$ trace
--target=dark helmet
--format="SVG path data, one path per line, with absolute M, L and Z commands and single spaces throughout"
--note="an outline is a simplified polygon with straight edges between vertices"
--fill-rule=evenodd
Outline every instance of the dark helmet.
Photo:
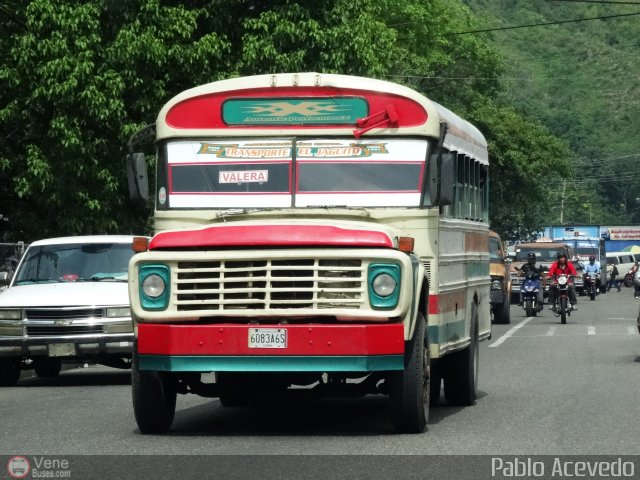
M 589 259 L 590 262 L 595 262 L 595 256 L 590 256 Z
M 561 251 L 560 251 L 558 252 L 557 253 L 557 259 L 560 260 L 563 256 L 566 260 L 567 258 L 567 257 L 566 253 L 565 253 Z
M 527 256 L 528 263 L 535 263 L 536 258 L 536 254 L 532 252 L 530 253 L 528 253 Z

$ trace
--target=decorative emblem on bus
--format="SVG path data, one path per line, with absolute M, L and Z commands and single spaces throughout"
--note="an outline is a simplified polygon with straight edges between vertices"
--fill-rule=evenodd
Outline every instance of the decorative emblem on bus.
M 256 145 L 249 145 L 201 143 L 198 154 L 212 154 L 219 158 L 264 159 L 272 159 L 291 158 L 291 149 L 287 146 L 275 145 L 271 146 L 266 144 Z M 296 157 L 301 158 L 354 158 L 367 157 L 377 154 L 389 154 L 385 143 L 368 143 L 341 145 L 314 145 L 310 143 L 299 143 L 296 149 Z
M 224 102 L 222 109 L 222 119 L 230 125 L 356 125 L 357 119 L 368 115 L 368 104 L 365 99 L 356 97 L 343 97 L 327 98 L 311 97 L 309 98 L 237 99 L 230 99 Z

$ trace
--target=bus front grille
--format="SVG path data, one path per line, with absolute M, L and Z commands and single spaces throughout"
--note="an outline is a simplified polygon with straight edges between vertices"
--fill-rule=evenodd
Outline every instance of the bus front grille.
M 178 311 L 210 310 L 215 311 L 249 310 L 310 309 L 361 309 L 366 297 L 366 266 L 358 259 L 310 259 L 251 260 L 247 261 L 199 261 L 178 263 L 176 291 L 176 306 Z

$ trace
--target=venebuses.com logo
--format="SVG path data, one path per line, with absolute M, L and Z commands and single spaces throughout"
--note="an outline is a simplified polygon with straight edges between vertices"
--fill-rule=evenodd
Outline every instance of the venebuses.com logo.
M 8 472 L 11 477 L 17 479 L 21 479 L 27 477 L 31 471 L 31 467 L 29 462 L 27 458 L 23 456 L 13 456 L 8 460 L 7 467 Z
M 31 456 L 31 459 L 24 456 L 17 455 L 9 458 L 6 468 L 10 478 L 17 479 L 24 479 L 28 477 L 31 479 L 50 478 L 71 478 L 71 474 L 70 463 L 68 459 L 57 458 L 53 458 L 42 456 Z

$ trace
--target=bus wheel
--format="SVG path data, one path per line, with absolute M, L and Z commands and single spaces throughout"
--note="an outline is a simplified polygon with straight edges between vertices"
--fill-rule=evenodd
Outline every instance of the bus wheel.
M 175 413 L 177 393 L 175 386 L 164 372 L 160 372 L 139 370 L 136 346 L 134 348 L 132 367 L 132 392 L 134 412 L 137 424 L 141 433 L 165 433 L 171 426 Z
M 391 417 L 394 427 L 401 433 L 421 433 L 425 431 L 429 413 L 429 404 L 431 392 L 430 385 L 430 359 L 424 316 L 420 313 L 417 318 L 417 322 L 413 337 L 408 343 L 405 361 L 405 370 L 389 373 L 389 388 Z
M 16 385 L 19 379 L 21 372 L 22 361 L 21 358 L 13 358 L 0 358 L 0 386 L 12 386 Z
M 477 397 L 477 385 L 479 366 L 478 331 L 478 323 L 476 306 L 473 310 L 470 335 L 471 339 L 470 345 L 463 350 L 451 354 L 449 358 L 446 358 L 447 364 L 447 369 L 444 381 L 444 392 L 447 403 L 451 405 L 462 406 L 467 406 L 474 405 Z

